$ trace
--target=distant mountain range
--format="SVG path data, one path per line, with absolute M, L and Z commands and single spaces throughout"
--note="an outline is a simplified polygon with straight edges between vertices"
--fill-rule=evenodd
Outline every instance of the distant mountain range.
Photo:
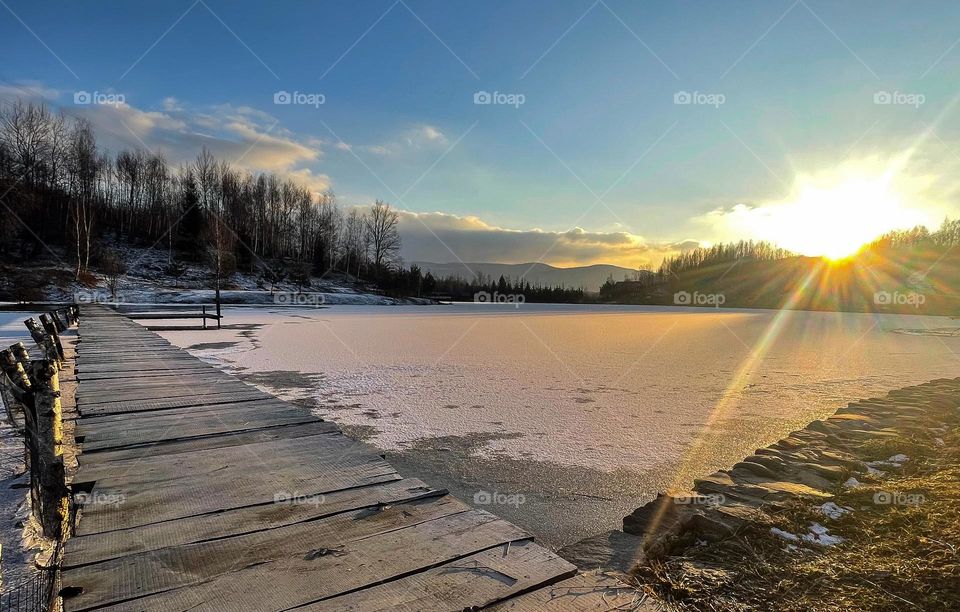
M 605 281 L 611 277 L 616 281 L 631 280 L 636 277 L 637 270 L 613 265 L 602 264 L 565 268 L 561 268 L 541 263 L 506 264 L 492 263 L 439 263 L 414 261 L 410 263 L 421 267 L 425 274 L 428 270 L 435 278 L 458 277 L 471 280 L 480 274 L 490 277 L 495 282 L 501 275 L 514 281 L 522 277 L 533 285 L 551 286 L 560 286 L 573 289 L 581 288 L 586 291 L 597 292 Z

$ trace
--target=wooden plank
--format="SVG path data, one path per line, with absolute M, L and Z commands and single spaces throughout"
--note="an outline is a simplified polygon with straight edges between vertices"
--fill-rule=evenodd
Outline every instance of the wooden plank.
M 123 577 L 110 579 L 109 584 L 122 586 L 118 591 L 108 591 L 102 581 L 113 572 L 90 572 L 100 564 L 63 572 L 63 587 L 81 583 L 92 587 L 66 603 L 68 611 L 79 611 L 114 603 L 108 610 L 240 610 L 261 609 L 283 610 L 323 600 L 431 568 L 480 551 L 529 538 L 521 529 L 482 511 L 470 510 L 344 543 L 337 535 L 324 539 L 322 533 L 305 533 L 306 542 L 286 541 L 283 549 L 290 554 L 264 562 L 255 561 L 263 551 L 258 548 L 232 559 L 224 559 L 218 553 L 218 542 L 204 543 L 208 553 L 202 556 L 206 580 L 157 594 L 156 582 L 164 582 L 170 573 L 189 576 L 199 569 L 172 556 L 166 559 L 167 564 L 149 563 L 116 567 Z M 86 570 L 83 580 L 76 580 L 80 570 Z M 143 592 L 155 592 L 150 597 L 140 597 Z
M 273 397 L 256 389 L 251 388 L 245 391 L 207 392 L 202 394 L 165 399 L 146 399 L 111 401 L 84 404 L 79 406 L 80 411 L 84 416 L 93 415 L 124 414 L 194 406 L 211 406 L 236 403 L 240 402 L 273 399 Z
M 97 482 L 99 486 L 115 488 L 146 484 L 153 486 L 167 482 L 181 482 L 186 486 L 204 480 L 248 477 L 251 470 L 267 473 L 297 472 L 299 476 L 330 467 L 332 461 L 382 461 L 381 457 L 339 433 L 323 433 L 312 436 L 272 440 L 256 444 L 249 444 L 240 449 L 232 447 L 207 449 L 190 453 L 160 454 L 145 462 L 138 458 L 125 463 L 117 461 L 105 466 L 86 463 L 80 466 L 75 478 L 78 482 Z
M 249 564 L 260 564 L 292 559 L 304 561 L 304 566 L 310 567 L 310 552 L 323 549 L 335 550 L 352 542 L 396 530 L 413 527 L 434 520 L 466 512 L 468 507 L 449 496 L 417 499 L 383 508 L 364 508 L 310 521 L 200 543 L 170 546 L 75 568 L 70 578 L 89 586 L 89 595 L 108 595 L 96 603 L 109 603 L 197 584 L 232 572 Z M 105 539 L 119 539 L 118 534 L 103 534 Z M 146 577 L 135 583 L 128 578 Z M 173 567 L 188 571 L 170 571 Z M 64 572 L 64 585 L 68 581 Z
M 486 609 L 497 612 L 608 612 L 626 610 L 638 612 L 666 612 L 667 608 L 647 599 L 634 587 L 626 585 L 615 577 L 593 572 L 578 575 L 553 585 L 502 602 Z
M 126 316 L 132 319 L 143 319 L 141 320 L 156 319 L 170 320 L 177 319 L 211 319 L 216 320 L 222 318 L 221 315 L 201 313 L 127 313 Z
M 102 392 L 93 391 L 89 392 L 77 391 L 77 400 L 81 411 L 95 409 L 97 404 L 123 402 L 148 401 L 173 399 L 183 397 L 191 397 L 198 404 L 202 404 L 206 398 L 231 393 L 258 393 L 260 397 L 268 397 L 268 395 L 250 386 L 235 380 L 207 384 L 203 382 L 181 384 L 171 388 L 136 389 Z
M 479 609 L 519 593 L 569 577 L 576 573 L 576 567 L 550 551 L 528 540 L 515 542 L 509 545 L 486 550 L 419 573 L 309 605 L 301 609 L 305 611 L 369 612 L 392 611 L 406 612 L 468 610 Z
M 233 446 L 255 444 L 267 441 L 316 435 L 322 433 L 339 433 L 339 428 L 333 423 L 316 420 L 311 422 L 279 426 L 262 429 L 234 432 L 227 434 L 168 440 L 140 445 L 86 452 L 78 458 L 81 465 L 96 465 L 111 461 L 118 461 L 153 457 L 160 453 L 167 455 Z
M 204 371 L 176 376 L 172 378 L 144 378 L 132 380 L 124 379 L 103 379 L 90 381 L 80 378 L 78 379 L 88 383 L 83 386 L 84 395 L 90 395 L 121 391 L 127 393 L 138 391 L 146 391 L 195 387 L 201 385 L 219 383 L 236 385 L 240 381 L 218 371 L 210 369 Z
M 147 483 L 96 484 L 92 490 L 93 497 L 103 499 L 123 499 L 122 503 L 98 505 L 87 509 L 79 526 L 79 533 L 85 534 L 122 529 L 197 515 L 270 502 L 283 492 L 312 495 L 399 479 L 396 471 L 382 460 L 353 454 L 340 458 L 315 461 L 313 467 L 302 472 L 289 469 L 258 469 L 256 461 L 246 466 L 244 470 L 232 470 L 228 477 L 217 471 L 209 477 Z M 150 463 L 146 459 L 136 466 Z
M 443 496 L 446 491 L 432 489 L 417 479 L 405 479 L 334 492 L 314 498 L 304 498 L 295 503 L 271 501 L 267 503 L 122 530 L 71 538 L 66 544 L 64 569 L 169 547 L 200 542 L 272 529 L 366 508 L 374 508 L 422 498 Z
M 94 382 L 100 380 L 121 380 L 125 379 L 136 380 L 156 380 L 165 378 L 196 374 L 202 374 L 210 371 L 210 366 L 203 364 L 198 364 L 195 369 L 191 369 L 175 371 L 155 370 L 151 370 L 143 372 L 120 372 L 85 374 L 78 374 L 76 379 L 88 382 Z
M 216 420 L 206 419 L 189 419 L 180 416 L 169 424 L 153 429 L 132 429 L 127 428 L 111 433 L 98 431 L 94 437 L 84 439 L 84 452 L 88 453 L 110 449 L 124 448 L 165 441 L 183 440 L 298 424 L 320 422 L 318 418 L 298 410 L 280 414 L 259 415 L 258 417 L 246 416 L 231 419 L 229 415 L 223 415 Z

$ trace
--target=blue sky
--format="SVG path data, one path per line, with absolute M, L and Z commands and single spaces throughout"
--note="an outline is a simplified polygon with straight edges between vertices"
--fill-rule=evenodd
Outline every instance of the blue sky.
M 899 210 L 880 221 L 935 223 L 956 211 L 954 178 L 960 154 L 960 123 L 952 106 L 960 81 L 960 4 L 955 2 L 691 1 L 672 2 L 366 0 L 358 2 L 31 2 L 3 0 L 0 17 L 4 53 L 0 71 L 0 97 L 41 96 L 56 107 L 95 119 L 105 146 L 162 149 L 173 163 L 191 158 L 202 144 L 236 165 L 288 174 L 319 188 L 330 186 L 347 205 L 384 199 L 403 209 L 408 259 L 526 261 L 538 259 L 562 265 L 604 261 L 638 266 L 691 243 L 744 237 L 789 241 L 769 218 L 794 219 L 802 185 L 842 183 L 851 175 L 882 176 L 895 166 Z M 74 104 L 77 91 L 121 95 L 123 105 Z M 273 103 L 278 91 L 323 95 L 322 105 Z M 522 105 L 474 104 L 480 91 L 521 95 Z M 875 103 L 886 91 L 892 104 Z

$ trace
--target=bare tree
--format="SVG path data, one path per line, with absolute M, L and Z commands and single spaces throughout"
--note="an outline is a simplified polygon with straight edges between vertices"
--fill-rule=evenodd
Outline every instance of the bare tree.
M 371 208 L 367 221 L 367 232 L 369 236 L 372 252 L 375 277 L 379 278 L 384 266 L 391 264 L 399 251 L 401 243 L 398 227 L 399 221 L 399 214 L 386 203 L 377 199 Z

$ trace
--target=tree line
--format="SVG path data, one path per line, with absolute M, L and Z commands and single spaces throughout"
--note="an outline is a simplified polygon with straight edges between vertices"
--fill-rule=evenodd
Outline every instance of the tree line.
M 322 276 L 332 271 L 388 285 L 396 279 L 400 264 L 399 214 L 389 204 L 378 200 L 365 210 L 340 207 L 333 191 L 316 194 L 301 184 L 273 173 L 255 173 L 235 168 L 203 148 L 193 162 L 174 166 L 161 153 L 137 149 L 120 151 L 115 156 L 98 146 L 91 122 L 50 111 L 45 105 L 19 100 L 0 107 L 0 236 L 0 253 L 17 252 L 35 259 L 50 244 L 67 251 L 77 280 L 89 277 L 92 268 L 100 266 L 106 240 L 165 248 L 171 267 L 181 258 L 206 262 L 224 276 L 237 269 L 252 272 L 260 268 L 296 270 Z

